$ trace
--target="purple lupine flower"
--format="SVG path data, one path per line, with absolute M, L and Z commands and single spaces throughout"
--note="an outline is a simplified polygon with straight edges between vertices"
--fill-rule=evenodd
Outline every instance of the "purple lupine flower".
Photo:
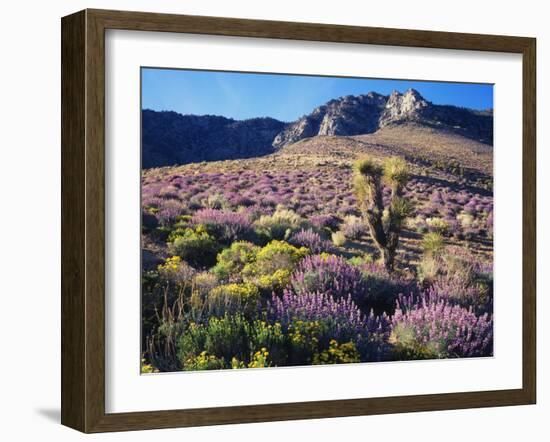
M 290 237 L 289 243 L 298 247 L 303 246 L 309 249 L 313 253 L 318 254 L 324 252 L 331 252 L 333 249 L 332 245 L 329 241 L 322 239 L 319 234 L 310 229 L 306 230 L 302 229 Z
M 404 296 L 400 297 L 395 313 L 391 319 L 394 343 L 425 347 L 430 353 L 439 358 L 468 357 L 476 357 L 493 356 L 493 321 L 488 313 L 478 316 L 473 311 L 451 303 L 432 290 L 419 296 Z
M 178 200 L 173 199 L 169 199 L 161 202 L 158 208 L 158 212 L 156 214 L 158 220 L 161 225 L 168 225 L 174 222 L 176 218 L 180 215 L 184 214 L 187 207 L 184 203 Z
M 362 297 L 366 291 L 367 287 L 361 271 L 356 267 L 348 263 L 344 258 L 333 255 L 326 256 L 318 255 L 313 255 L 305 258 L 299 263 L 298 267 L 291 277 L 291 286 L 297 293 L 318 292 L 329 294 L 336 298 L 346 298 L 350 295 L 355 299 Z
M 321 229 L 326 227 L 330 229 L 337 229 L 340 222 L 338 218 L 333 215 L 329 214 L 321 214 L 319 215 L 313 215 L 308 218 L 308 220 L 312 226 L 317 227 L 315 228 Z
M 350 296 L 344 298 L 334 299 L 332 295 L 326 293 L 316 292 L 295 293 L 290 290 L 285 290 L 281 298 L 274 294 L 267 307 L 267 314 L 268 320 L 280 323 L 285 329 L 295 321 L 320 322 L 325 328 L 324 332 L 331 339 L 335 339 L 339 342 L 345 342 L 354 341 L 360 350 L 369 355 L 369 360 L 381 360 L 385 355 L 387 343 L 391 329 L 390 319 L 386 315 L 376 316 L 371 312 L 367 315 L 363 314 L 355 304 Z
M 202 224 L 213 234 L 223 241 L 231 241 L 242 238 L 250 232 L 252 223 L 247 212 L 233 212 L 225 210 L 211 209 L 202 209 L 193 214 L 192 223 L 196 225 Z

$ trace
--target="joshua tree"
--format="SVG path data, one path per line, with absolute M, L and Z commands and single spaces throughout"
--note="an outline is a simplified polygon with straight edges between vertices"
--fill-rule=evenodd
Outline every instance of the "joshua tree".
M 409 178 L 409 174 L 406 162 L 399 158 L 393 157 L 386 160 L 382 167 L 369 158 L 358 160 L 354 166 L 354 188 L 360 209 L 363 213 L 372 238 L 381 255 L 382 260 L 387 270 L 391 272 L 394 268 L 394 262 L 400 234 L 402 223 L 411 211 L 410 203 L 402 197 L 402 190 Z M 391 188 L 390 204 L 384 208 L 383 190 L 383 183 Z

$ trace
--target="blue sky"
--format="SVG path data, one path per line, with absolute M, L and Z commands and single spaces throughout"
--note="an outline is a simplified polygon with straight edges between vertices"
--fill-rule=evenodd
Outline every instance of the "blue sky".
M 358 95 L 373 91 L 386 95 L 395 90 L 403 92 L 409 88 L 417 89 L 427 100 L 437 104 L 449 104 L 477 109 L 493 108 L 493 85 L 396 80 L 265 74 L 148 68 L 142 68 L 142 108 L 146 109 L 175 111 L 182 114 L 205 114 L 220 115 L 238 120 L 257 117 L 271 117 L 284 121 L 292 121 L 310 112 L 315 108 L 331 99 L 346 95 Z

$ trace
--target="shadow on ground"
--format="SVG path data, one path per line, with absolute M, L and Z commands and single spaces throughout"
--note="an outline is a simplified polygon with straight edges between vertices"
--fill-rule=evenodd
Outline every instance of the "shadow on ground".
M 56 408 L 40 408 L 35 410 L 36 414 L 40 415 L 46 419 L 56 423 L 60 423 L 60 409 Z

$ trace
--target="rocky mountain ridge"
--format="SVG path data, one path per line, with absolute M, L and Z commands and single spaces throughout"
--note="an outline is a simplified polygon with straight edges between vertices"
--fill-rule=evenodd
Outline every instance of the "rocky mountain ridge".
M 436 105 L 424 99 L 418 91 L 409 88 L 405 93 L 393 92 L 388 96 L 372 92 L 357 96 L 350 95 L 331 100 L 294 122 L 286 123 L 270 118 L 257 118 L 239 121 L 219 116 L 180 115 L 174 112 L 159 112 L 148 110 L 142 111 L 142 166 L 146 168 L 205 161 L 247 158 L 267 155 L 303 139 L 318 136 L 350 136 L 374 133 L 387 126 L 412 123 L 460 135 L 492 146 L 493 140 L 493 115 L 491 110 L 481 111 L 445 105 Z
M 273 142 L 274 148 L 280 148 L 304 138 L 321 135 L 340 135 L 349 136 L 373 133 L 382 128 L 393 124 L 414 123 L 437 128 L 458 134 L 488 144 L 492 144 L 493 120 L 492 111 L 478 111 L 454 106 L 436 105 L 424 99 L 419 92 L 411 88 L 402 94 L 394 90 L 388 97 L 374 92 L 357 96 L 346 96 L 330 101 L 290 124 L 284 131 L 277 135 Z

